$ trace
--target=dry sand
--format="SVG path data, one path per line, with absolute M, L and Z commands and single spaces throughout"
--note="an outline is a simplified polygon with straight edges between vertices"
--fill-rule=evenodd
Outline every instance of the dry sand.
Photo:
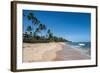
M 22 55 L 23 59 L 22 58 L 23 62 L 36 62 L 40 61 L 38 62 L 43 61 L 56 61 L 63 60 L 61 61 L 66 60 L 79 60 L 86 59 L 90 59 L 90 58 L 86 53 L 79 49 L 72 48 L 71 46 L 61 42 L 58 43 L 57 41 L 57 43 L 54 42 L 50 43 L 38 43 L 34 44 L 26 43 L 23 44 L 23 51 Z

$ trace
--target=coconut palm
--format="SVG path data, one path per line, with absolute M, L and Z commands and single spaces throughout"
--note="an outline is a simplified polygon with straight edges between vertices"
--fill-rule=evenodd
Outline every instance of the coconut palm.
M 52 39 L 53 38 L 53 34 L 49 28 L 47 32 L 48 36 L 48 39 Z
M 48 34 L 52 32 L 51 31 L 49 28 L 47 32 Z
M 27 29 L 26 29 L 28 32 L 29 37 L 33 36 L 32 35 L 32 27 L 31 26 L 27 26 Z
M 32 12 L 27 15 L 28 20 L 31 20 L 34 25 L 38 24 L 37 25 L 41 22 L 34 16 L 34 14 Z
M 35 17 L 34 16 L 34 20 L 31 22 L 35 24 L 33 25 L 37 25 L 41 22 Z
M 46 30 L 46 26 L 44 24 L 40 24 L 39 27 L 40 30 Z
M 34 33 L 34 37 L 36 37 L 38 32 L 40 32 L 39 28 L 36 28 L 35 32 Z
M 27 16 L 28 20 L 31 20 L 33 25 L 32 25 L 32 29 L 36 29 L 34 28 L 35 26 L 34 25 L 38 25 L 40 22 L 34 15 L 31 11 Z M 35 31 L 36 30 L 33 30 L 33 36 Z
M 39 30 L 42 31 L 42 30 L 46 30 L 46 26 L 44 24 L 40 24 L 39 26 Z M 42 33 L 41 31 L 41 35 L 42 37 Z
M 29 13 L 27 16 L 28 20 L 30 20 L 34 19 L 34 17 L 33 13 Z

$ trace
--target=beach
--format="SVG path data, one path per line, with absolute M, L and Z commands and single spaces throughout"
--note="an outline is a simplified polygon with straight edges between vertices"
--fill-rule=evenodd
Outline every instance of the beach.
M 22 54 L 22 59 L 23 57 L 22 61 L 25 62 L 40 62 L 44 61 L 42 62 L 47 61 L 57 61 L 72 60 L 79 60 L 90 59 L 90 57 L 87 53 L 86 55 L 86 52 L 81 49 L 77 48 L 72 48 L 71 45 L 67 44 L 63 42 L 51 42 L 49 43 L 23 43 Z

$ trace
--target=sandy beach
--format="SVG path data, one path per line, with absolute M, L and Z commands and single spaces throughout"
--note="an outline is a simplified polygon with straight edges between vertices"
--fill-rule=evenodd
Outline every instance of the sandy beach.
M 63 60 L 61 61 L 66 60 L 77 60 L 90 59 L 90 56 L 86 54 L 83 50 L 77 48 L 73 48 L 68 44 L 67 44 L 60 42 L 53 42 L 49 43 L 34 43 L 36 44 L 28 43 L 23 43 L 23 49 L 21 50 L 23 50 L 22 54 L 23 60 L 22 58 L 23 62 L 33 62 L 48 61 L 58 61 Z

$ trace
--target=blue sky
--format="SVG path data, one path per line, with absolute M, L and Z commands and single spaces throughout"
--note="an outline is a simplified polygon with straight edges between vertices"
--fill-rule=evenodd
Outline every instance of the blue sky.
M 31 11 L 32 12 L 33 12 L 34 16 L 41 21 L 41 23 L 45 24 L 47 28 L 51 30 L 55 36 L 57 36 L 65 38 L 71 41 L 78 42 L 86 41 L 90 41 L 91 25 L 91 14 L 89 13 L 84 13 L 68 12 L 62 12 L 48 11 Z M 24 31 L 26 31 L 26 27 L 29 25 L 32 25 L 31 21 L 28 20 L 27 17 L 24 17 L 23 15 L 23 23 Z M 27 15 L 30 11 L 31 10 L 23 10 L 23 12 L 26 16 Z M 47 31 L 43 31 L 44 35 L 46 32 Z

